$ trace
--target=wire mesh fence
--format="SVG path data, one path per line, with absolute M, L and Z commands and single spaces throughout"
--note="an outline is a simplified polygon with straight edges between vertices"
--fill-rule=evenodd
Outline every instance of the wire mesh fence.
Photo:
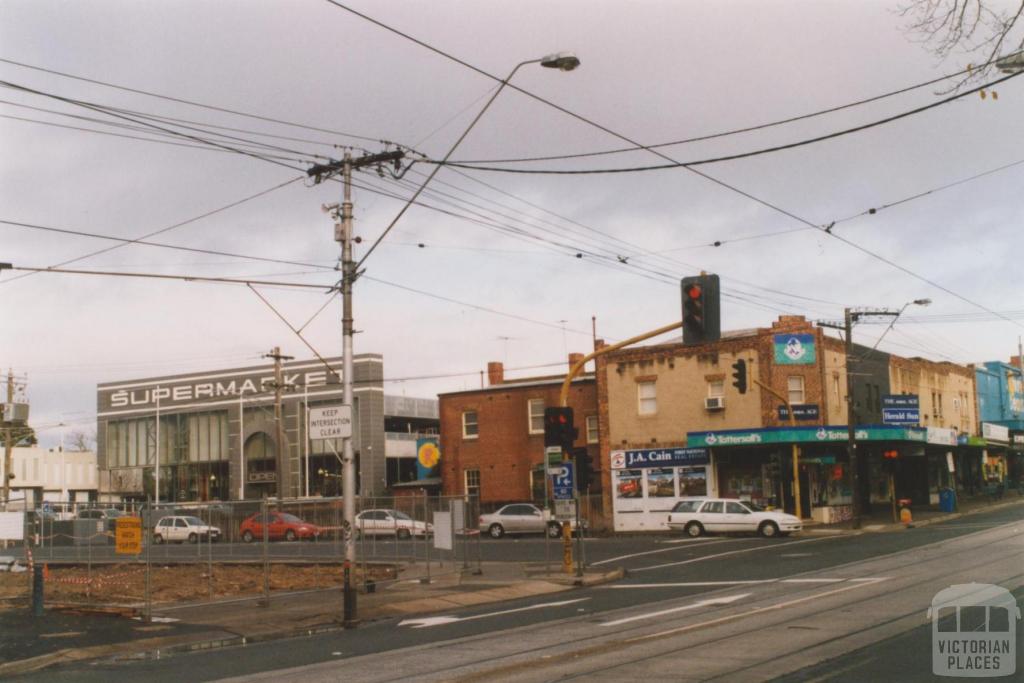
M 46 568 L 47 602 L 117 609 L 151 610 L 177 604 L 193 604 L 229 600 L 269 600 L 275 596 L 299 592 L 340 589 L 347 540 L 354 544 L 356 586 L 369 593 L 393 581 L 420 581 L 445 572 L 465 571 L 481 561 L 480 537 L 476 527 L 479 504 L 461 497 L 400 496 L 357 499 L 355 525 L 345 524 L 343 498 L 226 501 L 181 504 L 65 505 L 25 513 L 24 554 Z M 445 517 L 448 536 L 438 540 L 433 529 L 435 517 Z M 135 529 L 138 543 L 126 543 L 118 528 Z

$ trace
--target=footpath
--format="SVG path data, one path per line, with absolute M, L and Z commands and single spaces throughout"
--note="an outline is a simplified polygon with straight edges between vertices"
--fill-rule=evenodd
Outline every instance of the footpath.
M 343 629 L 343 596 L 337 588 L 272 596 L 268 605 L 249 599 L 153 607 L 152 621 L 144 622 L 141 607 L 134 619 L 119 615 L 48 609 L 42 617 L 34 617 L 29 609 L 22 607 L 0 611 L 0 679 L 53 666 L 96 659 L 160 657 L 169 654 L 249 644 L 266 640 L 303 636 Z M 418 577 L 422 567 L 411 567 L 417 578 L 400 574 L 395 581 L 376 584 L 374 592 L 358 592 L 357 599 L 359 623 L 393 617 L 411 616 L 451 611 L 471 606 L 559 592 L 619 580 L 623 570 L 601 571 L 588 570 L 582 577 L 566 574 L 545 573 L 545 567 L 507 562 L 484 563 L 469 570 L 438 575 L 425 584 Z

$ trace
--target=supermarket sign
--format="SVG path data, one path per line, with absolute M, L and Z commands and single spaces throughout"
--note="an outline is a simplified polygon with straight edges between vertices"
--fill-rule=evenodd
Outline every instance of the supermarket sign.
M 819 443 L 844 442 L 848 440 L 848 429 L 844 426 L 767 428 L 756 430 L 734 430 L 711 432 L 689 432 L 687 438 L 687 445 L 701 447 L 750 446 L 784 443 Z M 873 426 L 869 427 L 858 427 L 855 431 L 855 440 L 860 441 L 908 441 L 925 442 L 927 437 L 926 429 L 906 427 Z

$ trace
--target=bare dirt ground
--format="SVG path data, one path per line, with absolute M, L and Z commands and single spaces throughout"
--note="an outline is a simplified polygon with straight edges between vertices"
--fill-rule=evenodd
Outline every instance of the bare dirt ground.
M 133 605 L 145 601 L 146 566 L 142 563 L 86 566 L 59 566 L 46 568 L 45 596 L 47 604 L 88 604 L 100 607 L 112 607 Z M 188 602 L 222 598 L 261 595 L 264 587 L 263 565 L 259 564 L 213 564 L 211 573 L 209 565 L 162 565 L 154 563 L 151 570 L 150 587 L 154 604 Z M 272 592 L 341 587 L 343 580 L 342 567 L 339 563 L 302 565 L 270 565 L 269 587 Z M 0 609 L 22 606 L 31 597 L 31 580 L 29 572 L 19 573 L 0 573 Z M 395 570 L 390 567 L 373 566 L 368 568 L 368 579 L 378 581 L 394 578 Z M 353 571 L 353 580 L 359 585 L 363 580 L 362 566 Z

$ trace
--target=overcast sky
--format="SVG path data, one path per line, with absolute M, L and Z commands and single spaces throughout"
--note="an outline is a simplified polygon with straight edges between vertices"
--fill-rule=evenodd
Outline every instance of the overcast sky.
M 1020 259 L 1024 163 L 866 215 L 860 214 L 1024 159 L 1024 77 L 995 87 L 999 99 L 974 95 L 879 127 L 786 151 L 695 167 L 733 189 L 681 168 L 603 175 L 546 175 L 442 170 L 414 206 L 367 261 L 355 295 L 356 351 L 383 353 L 388 393 L 424 397 L 477 385 L 489 359 L 515 369 L 561 363 L 568 352 L 590 350 L 592 315 L 600 338 L 616 341 L 680 319 L 679 278 L 705 270 L 723 276 L 723 329 L 767 326 L 781 313 L 837 320 L 846 305 L 898 308 L 911 299 L 931 298 L 933 306 L 909 310 L 880 344 L 892 353 L 965 363 L 1010 357 L 1024 328 Z M 298 178 L 313 163 L 339 157 L 346 145 L 375 154 L 394 141 L 435 159 L 442 158 L 495 88 L 495 81 L 325 1 L 64 2 L 1 0 L 0 59 L 318 129 L 289 126 L 148 96 L 0 62 L 0 80 L 66 98 L 193 122 L 158 124 L 226 145 L 272 144 L 283 166 L 237 153 L 187 147 L 197 143 L 60 115 L 71 114 L 123 125 L 123 119 L 8 87 L 0 95 L 0 220 L 129 238 L 166 228 Z M 557 51 L 575 50 L 583 65 L 571 74 L 524 65 L 512 83 L 625 137 L 651 145 L 755 126 L 888 93 L 961 70 L 973 57 L 960 54 L 941 62 L 905 33 L 895 2 L 352 2 L 350 7 L 501 78 L 519 62 Z M 302 359 L 312 354 L 260 299 L 244 286 L 47 273 L 26 277 L 6 270 L 0 280 L 0 363 L 27 377 L 34 422 L 45 445 L 54 445 L 62 418 L 72 429 L 93 428 L 97 382 L 253 364 L 274 345 Z M 131 244 L 67 267 L 110 271 L 243 277 L 330 285 L 339 249 L 323 204 L 340 200 L 340 184 L 298 181 L 151 239 L 165 243 L 312 264 L 297 266 Z M 487 160 L 586 153 L 624 147 L 622 140 L 512 89 L 505 89 L 452 158 Z M 947 87 L 939 84 L 795 123 L 662 149 L 677 162 L 711 158 L 795 142 L 871 122 L 941 100 Z M 407 198 L 432 167 L 416 163 L 401 180 L 359 172 L 354 197 L 360 256 L 393 218 Z M 116 244 L 110 241 L 0 224 L 0 261 L 43 268 Z M 506 165 L 518 168 L 572 170 L 641 167 L 666 161 L 644 152 Z M 259 289 L 297 327 L 326 302 L 319 290 Z M 340 355 L 340 300 L 334 299 L 303 333 L 323 355 Z M 177 143 L 170 145 L 46 125 L 41 121 Z M 859 325 L 856 340 L 873 344 L 885 327 Z M 508 372 L 510 376 L 561 371 L 561 366 Z M 835 222 L 832 231 L 865 251 L 814 228 Z

